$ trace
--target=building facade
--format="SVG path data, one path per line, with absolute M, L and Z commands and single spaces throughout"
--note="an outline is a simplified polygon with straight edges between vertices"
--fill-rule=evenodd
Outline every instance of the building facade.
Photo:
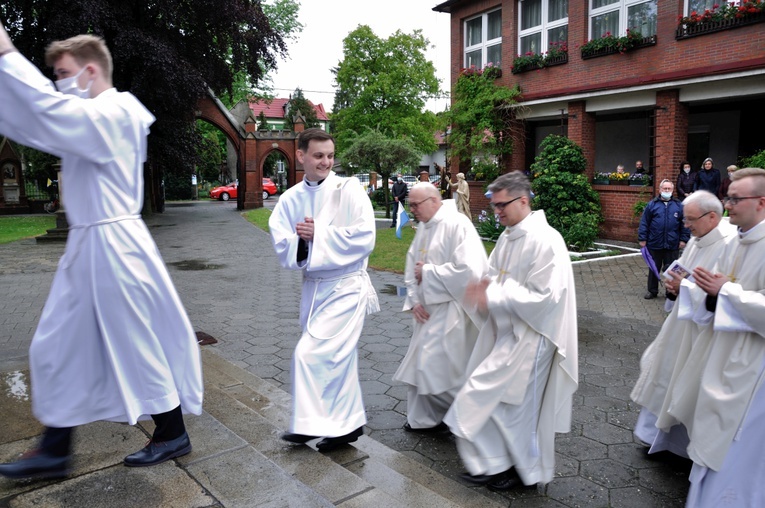
M 472 66 L 483 68 L 490 63 L 503 69 L 498 82 L 506 87 L 520 86 L 521 94 L 516 116 L 522 136 L 515 140 L 512 158 L 505 170 L 527 170 L 532 163 L 543 138 L 552 133 L 566 135 L 582 147 L 588 162 L 587 176 L 614 171 L 619 163 L 631 172 L 639 159 L 654 176 L 652 187 L 594 185 L 601 197 L 605 219 L 601 233 L 608 238 L 636 241 L 636 224 L 632 206 L 654 196 L 662 179 L 676 180 L 681 162 L 687 159 L 696 170 L 708 156 L 725 177 L 725 167 L 765 148 L 759 120 L 765 116 L 765 8 L 761 0 L 718 5 L 710 0 L 505 0 L 451 0 L 437 5 L 434 10 L 451 14 L 451 44 L 452 84 L 457 81 L 461 69 Z

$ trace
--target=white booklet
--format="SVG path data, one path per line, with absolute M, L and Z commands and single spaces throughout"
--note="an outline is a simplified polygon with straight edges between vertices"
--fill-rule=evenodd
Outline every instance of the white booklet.
M 693 281 L 692 273 L 691 270 L 684 266 L 677 260 L 672 262 L 672 263 L 663 274 L 663 277 L 667 279 L 672 279 L 671 273 L 678 275 L 682 278 L 687 278 L 691 281 Z

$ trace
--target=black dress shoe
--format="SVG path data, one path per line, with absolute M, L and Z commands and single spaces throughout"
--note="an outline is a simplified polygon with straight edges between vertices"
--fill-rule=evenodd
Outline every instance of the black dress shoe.
M 437 425 L 433 427 L 419 428 L 413 428 L 408 422 L 404 424 L 403 428 L 406 432 L 426 434 L 446 434 L 450 432 L 448 426 L 442 422 Z
M 520 487 L 526 487 L 515 469 L 512 468 L 504 473 L 497 479 L 488 483 L 487 488 L 492 491 L 499 492 L 511 490 Z
M 657 298 L 657 294 L 650 292 L 646 292 L 644 295 L 644 299 L 653 299 Z
M 466 482 L 475 485 L 486 485 L 491 482 L 496 481 L 503 477 L 506 472 L 490 475 L 486 475 L 482 474 L 478 475 L 473 475 L 468 472 L 459 473 L 459 477 Z
M 188 435 L 185 431 L 184 434 L 177 438 L 172 440 L 159 442 L 152 440 L 141 450 L 124 458 L 124 465 L 130 467 L 145 467 L 159 464 L 171 459 L 185 455 L 191 452 L 192 448 Z
M 280 439 L 291 443 L 298 444 L 303 444 L 314 439 L 318 439 L 318 436 L 313 436 L 294 433 L 284 433 L 280 435 Z
M 345 444 L 357 441 L 359 437 L 363 435 L 363 428 L 361 427 L 345 435 L 336 437 L 328 437 L 318 442 L 316 446 L 320 452 L 325 452 L 333 450 Z
M 0 475 L 13 479 L 29 479 L 52 478 L 59 478 L 67 476 L 70 472 L 68 467 L 70 456 L 59 457 L 51 455 L 41 450 L 33 450 L 25 454 L 16 462 L 0 464 Z

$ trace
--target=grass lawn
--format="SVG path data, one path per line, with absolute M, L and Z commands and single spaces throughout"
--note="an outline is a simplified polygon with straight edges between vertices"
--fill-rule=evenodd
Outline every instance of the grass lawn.
M 401 240 L 396 237 L 394 228 L 388 228 L 378 229 L 375 247 L 369 259 L 369 267 L 371 268 L 399 273 L 403 273 L 405 266 L 407 251 L 415 235 L 415 230 L 410 227 L 404 226 Z M 246 212 L 242 215 L 253 224 L 268 232 L 268 219 L 272 212 L 264 207 Z M 483 242 L 488 255 L 494 247 L 494 242 Z
M 22 239 L 37 236 L 45 233 L 47 230 L 55 227 L 56 218 L 55 215 L 48 214 L 36 216 L 4 216 L 0 217 L 0 244 L 8 243 Z

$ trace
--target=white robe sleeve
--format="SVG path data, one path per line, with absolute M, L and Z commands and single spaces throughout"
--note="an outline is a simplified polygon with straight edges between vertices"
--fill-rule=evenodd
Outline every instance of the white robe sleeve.
M 765 338 L 765 294 L 761 291 L 745 291 L 740 284 L 727 282 L 722 287 L 718 295 L 718 300 L 714 315 L 714 331 L 720 331 L 756 333 Z
M 306 264 L 306 259 L 298 263 L 297 257 L 299 238 L 293 225 L 293 220 L 291 211 L 286 204 L 287 199 L 278 201 L 269 219 L 269 228 L 272 238 L 276 254 L 279 259 L 280 263 L 284 268 L 296 270 L 302 269 Z
M 316 216 L 313 241 L 309 245 L 309 255 L 307 269 L 312 271 L 340 269 L 356 263 L 364 262 L 374 249 L 376 232 L 374 213 L 370 200 L 360 185 L 344 185 L 341 198 L 348 206 L 341 206 L 340 209 L 349 214 L 350 220 L 342 221 L 339 226 L 332 222 L 325 222 Z
M 454 249 L 451 261 L 440 265 L 428 264 L 423 265 L 422 280 L 422 293 L 425 304 L 438 304 L 450 301 L 462 302 L 468 282 L 476 282 L 488 272 L 488 261 L 484 247 L 473 225 L 468 228 L 454 228 L 453 233 L 456 237 L 451 239 Z
M 106 101 L 99 101 L 62 94 L 55 90 L 52 83 L 21 54 L 15 52 L 0 58 L 0 127 L 2 133 L 18 142 L 59 156 L 70 154 L 101 164 L 111 161 L 116 150 L 111 141 L 118 138 L 122 128 L 114 119 L 124 115 L 111 114 L 120 106 L 113 104 L 111 108 L 103 106 Z

